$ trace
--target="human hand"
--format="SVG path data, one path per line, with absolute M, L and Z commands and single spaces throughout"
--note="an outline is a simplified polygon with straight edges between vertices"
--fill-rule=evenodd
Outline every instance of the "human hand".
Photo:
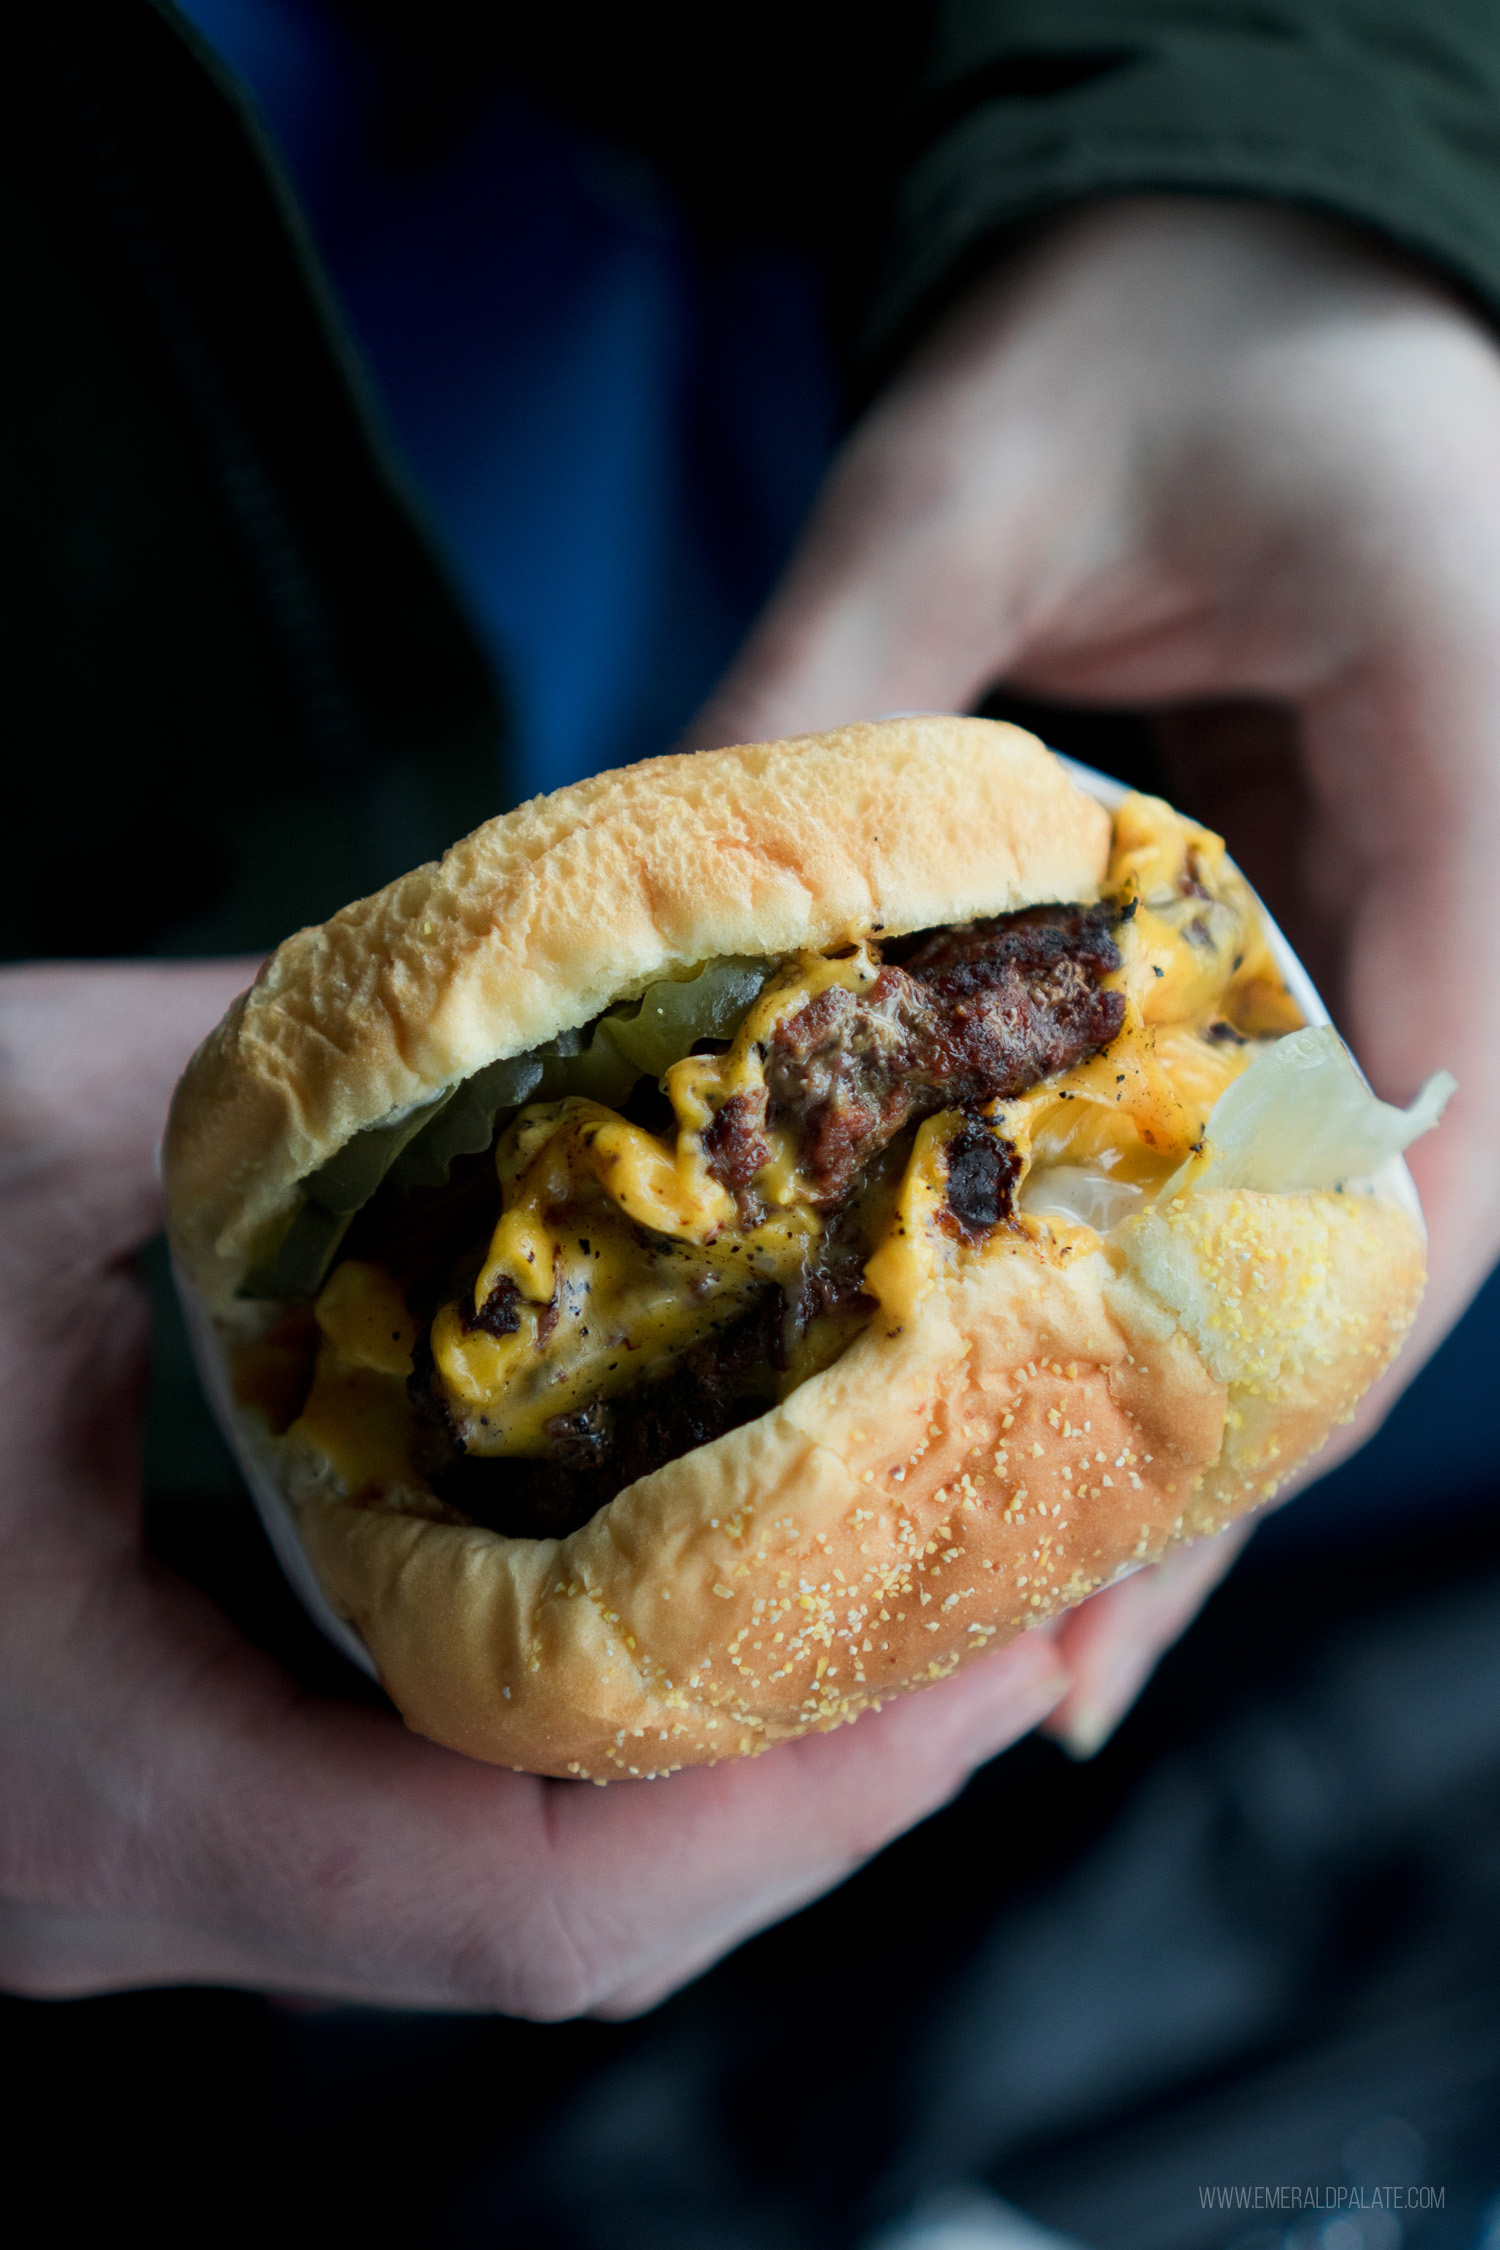
M 1433 1067 L 1452 1068 L 1460 1087 L 1441 1128 L 1412 1154 L 1431 1232 L 1428 1300 L 1401 1367 L 1374 1391 L 1342 1451 L 1361 1441 L 1464 1307 L 1500 1250 L 1499 930 L 1488 897 L 1500 859 L 1500 357 L 1487 331 L 1441 288 L 1351 231 L 1267 205 L 1131 198 L 1074 211 L 974 291 L 913 359 L 848 440 L 780 589 L 692 737 L 704 743 L 781 736 L 895 708 L 971 709 L 998 680 L 1036 696 L 1154 711 L 1179 798 L 1224 834 L 1316 977 L 1379 1093 L 1405 1102 Z M 1052 1724 L 1083 1748 L 1098 1742 L 1241 1541 L 1232 1533 L 1108 1591 L 1070 1615 L 1059 1635 L 1076 1683 Z
M 51 1996 L 161 1983 L 216 1982 L 408 2007 L 494 2009 L 547 2018 L 644 2007 L 746 1936 L 824 1890 L 958 1788 L 972 1768 L 1038 1723 L 1068 1684 L 1049 1636 L 1036 1635 L 839 1733 L 786 1745 L 759 1760 L 600 1789 L 498 1771 L 433 1746 L 382 1713 L 309 1697 L 192 1587 L 146 1559 L 141 1550 L 139 1434 L 148 1316 L 130 1256 L 161 1222 L 154 1158 L 171 1087 L 190 1050 L 247 979 L 244 963 L 186 967 L 52 968 L 0 971 L 0 1986 Z

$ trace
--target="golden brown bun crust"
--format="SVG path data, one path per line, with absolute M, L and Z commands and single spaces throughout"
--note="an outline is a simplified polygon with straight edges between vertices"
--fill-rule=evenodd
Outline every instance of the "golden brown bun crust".
M 1016 1237 L 936 1288 L 904 1332 L 877 1321 L 840 1361 L 763 1418 L 639 1481 L 566 1541 L 530 1541 L 314 1498 L 300 1509 L 304 1542 L 327 1593 L 366 1638 L 393 1698 L 416 1730 L 481 1759 L 562 1775 L 655 1774 L 845 1722 L 887 1694 L 938 1678 L 1182 1539 L 1215 1530 L 1261 1498 L 1330 1433 L 1397 1349 L 1421 1296 L 1424 1248 L 1413 1220 L 1389 1204 L 1332 1194 L 1274 1195 L 1208 1192 L 1125 1224 L 1101 1251 L 1064 1261 Z
M 286 942 L 192 1061 L 174 1103 L 165 1153 L 171 1229 L 178 1258 L 210 1307 L 231 1299 L 262 1231 L 290 1206 L 295 1184 L 362 1129 L 402 1114 L 495 1060 L 524 1052 L 665 975 L 716 956 L 827 948 L 880 926 L 897 933 L 1046 901 L 1096 896 L 1109 851 L 1110 819 L 1029 734 L 977 719 L 932 717 L 851 726 L 827 735 L 653 760 L 568 787 L 490 822 L 433 862 Z

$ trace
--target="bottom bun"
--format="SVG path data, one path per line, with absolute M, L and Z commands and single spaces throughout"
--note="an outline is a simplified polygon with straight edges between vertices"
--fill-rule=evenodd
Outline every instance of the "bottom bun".
M 297 1507 L 302 1539 L 329 1600 L 362 1634 L 388 1690 L 414 1730 L 476 1758 L 558 1776 L 658 1775 L 847 1722 L 888 1695 L 932 1682 L 1184 1540 L 1214 1531 L 1261 1500 L 1328 1437 L 1399 1347 L 1420 1298 L 1424 1265 L 1420 1229 L 1401 1208 L 1357 1196 L 1204 1191 L 1123 1223 L 1100 1248 L 1066 1228 L 1005 1235 L 936 1284 L 904 1326 L 878 1318 L 837 1363 L 759 1419 L 637 1481 L 565 1540 L 526 1540 L 311 1493 Z

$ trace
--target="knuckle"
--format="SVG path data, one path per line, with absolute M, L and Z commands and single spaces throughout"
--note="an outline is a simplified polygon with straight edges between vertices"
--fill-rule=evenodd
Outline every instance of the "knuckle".
M 497 1927 L 493 1914 L 486 1912 L 457 1944 L 450 1957 L 447 1982 L 460 2003 L 539 2023 L 561 2023 L 587 2014 L 603 2000 L 617 1979 L 599 1971 L 578 1946 L 564 1918 L 548 1903 L 533 1902 L 527 1911 Z

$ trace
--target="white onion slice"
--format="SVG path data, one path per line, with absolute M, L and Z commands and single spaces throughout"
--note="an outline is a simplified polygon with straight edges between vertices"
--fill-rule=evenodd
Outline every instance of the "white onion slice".
M 1020 1208 L 1037 1217 L 1056 1216 L 1089 1226 L 1102 1235 L 1142 1206 L 1144 1189 L 1089 1167 L 1057 1165 L 1037 1168 L 1028 1174 L 1019 1196 Z
M 1446 1070 L 1433 1074 L 1406 1110 L 1381 1102 L 1371 1091 L 1337 1033 L 1325 1024 L 1287 1034 L 1265 1049 L 1219 1098 L 1207 1121 L 1208 1162 L 1184 1165 L 1162 1191 L 1164 1196 L 1206 1188 L 1281 1192 L 1338 1188 L 1367 1181 L 1436 1124 L 1457 1082 Z

